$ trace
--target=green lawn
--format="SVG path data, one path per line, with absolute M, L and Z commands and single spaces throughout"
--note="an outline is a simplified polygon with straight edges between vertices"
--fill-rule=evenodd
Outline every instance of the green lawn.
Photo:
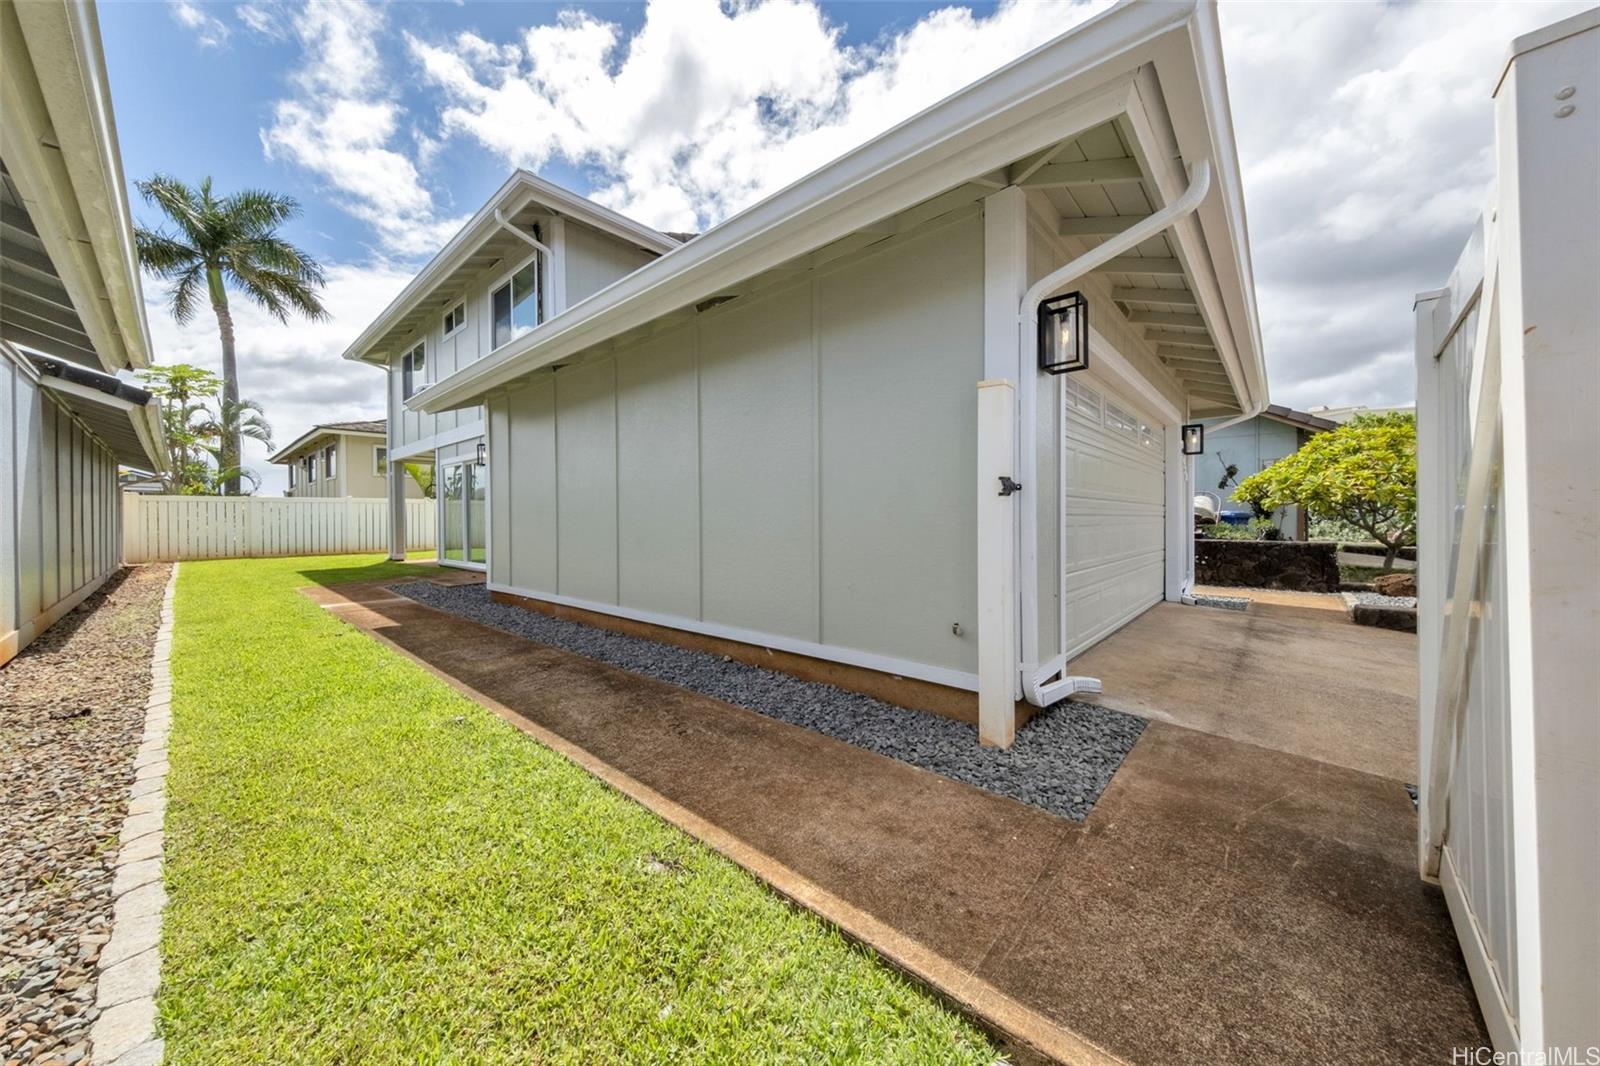
M 371 556 L 183 563 L 177 592 L 166 874 L 168 890 L 160 1016 L 171 1059 L 185 1063 L 644 1062 L 992 1062 L 998 1055 L 978 1030 L 819 921 L 784 904 L 747 874 L 297 594 L 296 587 L 418 572 Z

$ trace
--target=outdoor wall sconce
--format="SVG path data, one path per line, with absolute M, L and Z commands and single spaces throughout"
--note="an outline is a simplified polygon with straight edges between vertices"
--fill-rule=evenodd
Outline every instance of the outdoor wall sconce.
M 1198 424 L 1184 424 L 1181 429 L 1182 437 L 1182 454 L 1186 456 L 1196 456 L 1204 453 L 1204 425 Z
M 1038 307 L 1038 338 L 1039 370 L 1050 374 L 1057 375 L 1087 368 L 1089 360 L 1088 345 L 1088 303 L 1082 292 L 1073 292 L 1041 301 Z
M 486 443 L 481 441 L 477 444 L 476 453 L 476 462 L 480 465 L 486 465 L 487 457 L 487 448 Z

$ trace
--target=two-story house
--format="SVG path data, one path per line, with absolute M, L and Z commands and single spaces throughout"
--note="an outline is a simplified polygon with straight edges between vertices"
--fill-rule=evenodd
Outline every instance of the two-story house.
M 394 545 L 404 545 L 406 478 L 400 464 L 435 465 L 439 559 L 446 565 L 484 568 L 488 542 L 485 413 L 481 405 L 431 415 L 408 409 L 406 402 L 438 381 L 457 373 L 679 245 L 683 236 L 660 233 L 524 171 L 517 171 L 343 354 L 385 368 L 388 374 L 387 453 L 391 461 L 388 490 Z
M 384 498 L 389 492 L 387 431 L 385 419 L 318 424 L 270 458 L 270 462 L 287 467 L 288 483 L 285 495 L 294 498 Z M 404 498 L 419 499 L 425 494 L 414 478 L 401 477 L 401 488 Z

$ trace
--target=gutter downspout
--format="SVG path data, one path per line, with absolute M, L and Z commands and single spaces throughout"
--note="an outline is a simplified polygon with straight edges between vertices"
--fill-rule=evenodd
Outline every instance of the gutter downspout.
M 497 207 L 494 211 L 494 219 L 498 226 L 508 232 L 513 234 L 534 248 L 542 260 L 542 270 L 544 277 L 548 278 L 553 274 L 555 267 L 555 257 L 552 249 L 513 224 L 506 216 L 502 208 Z M 553 317 L 555 311 L 547 304 L 551 297 L 547 294 L 550 287 L 547 283 L 540 286 L 540 300 L 541 322 Z M 517 210 L 521 210 L 520 204 Z
M 1118 256 L 1161 233 L 1197 209 L 1210 190 L 1211 164 L 1203 159 L 1194 164 L 1188 188 L 1172 203 L 1035 282 L 1022 297 L 1018 314 L 1020 332 L 1019 405 L 1020 472 L 1022 485 L 1019 575 L 1021 611 L 1020 674 L 1022 692 L 1029 703 L 1040 708 L 1079 692 L 1100 693 L 1102 685 L 1097 678 L 1064 676 L 1052 682 L 1047 679 L 1063 672 L 1066 661 L 1065 651 L 1055 654 L 1048 662 L 1040 663 L 1038 608 L 1038 456 L 1036 435 L 1039 373 L 1037 369 L 1037 309 L 1039 302 Z

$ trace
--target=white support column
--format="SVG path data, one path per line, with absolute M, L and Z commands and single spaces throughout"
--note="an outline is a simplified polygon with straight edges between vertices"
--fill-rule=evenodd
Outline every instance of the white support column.
M 1017 493 L 1002 495 L 1002 478 L 1015 478 L 1016 429 L 1015 390 L 1010 380 L 985 380 L 978 384 L 977 536 L 979 681 L 979 741 L 985 746 L 1009 747 L 1014 738 L 1017 673 L 1017 587 L 1015 561 Z
M 403 462 L 391 458 L 388 463 L 387 486 L 389 512 L 390 544 L 389 559 L 398 561 L 406 559 L 407 523 L 405 484 L 406 475 Z M 392 447 L 387 454 L 393 455 Z
M 1437 701 L 1444 593 L 1448 579 L 1455 473 L 1446 468 L 1447 443 L 1442 436 L 1447 415 L 1441 408 L 1439 369 L 1435 355 L 1448 321 L 1441 329 L 1438 320 L 1447 290 L 1419 294 L 1414 302 L 1417 431 L 1418 559 L 1418 592 L 1419 734 L 1417 783 L 1430 781 L 1430 758 Z M 1427 870 L 1430 829 L 1425 812 L 1418 820 L 1418 869 Z
M 1020 330 L 1015 309 L 1027 289 L 1027 207 L 1024 189 L 1011 185 L 984 198 L 985 258 L 983 380 L 1016 382 L 1020 373 Z M 1008 549 L 1012 584 L 1009 646 L 1013 657 L 1006 667 L 1011 702 L 1022 698 L 1016 637 L 1020 623 L 1020 600 L 1016 593 L 1016 556 L 1020 549 L 1014 514 Z M 1013 454 L 1003 473 L 1018 480 L 1021 461 L 1014 443 Z M 982 507 L 988 498 L 980 493 L 980 524 Z M 996 491 L 998 483 L 991 477 L 988 486 Z M 1015 389 L 1007 390 L 1015 403 Z M 979 572 L 984 567 L 980 549 Z M 1032 491 L 1035 486 L 1026 486 L 1024 491 Z M 1014 427 L 1009 436 L 1016 438 Z
M 1503 469 L 1510 737 L 1518 937 L 1519 1037 L 1522 1052 L 1595 1044 L 1600 984 L 1600 912 L 1593 895 L 1600 878 L 1600 724 L 1595 701 L 1600 689 L 1600 454 L 1594 430 L 1600 399 L 1600 260 L 1596 247 L 1600 211 L 1600 23 L 1588 12 L 1521 39 L 1496 95 L 1500 248 Z
M 1182 422 L 1165 426 L 1165 490 L 1166 508 L 1164 598 L 1166 602 L 1181 602 L 1188 588 L 1187 576 L 1190 556 L 1193 550 L 1193 521 L 1192 458 L 1182 454 Z

